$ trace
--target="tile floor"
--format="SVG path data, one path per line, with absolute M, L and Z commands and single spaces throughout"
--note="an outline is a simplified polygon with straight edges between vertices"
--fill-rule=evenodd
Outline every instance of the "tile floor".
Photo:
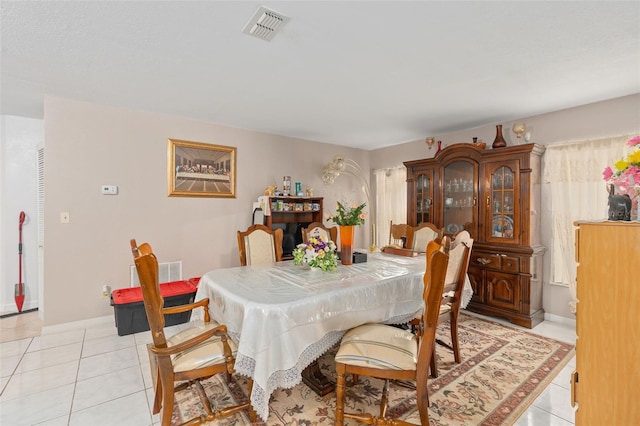
M 151 415 L 150 402 L 153 398 L 149 362 L 145 345 L 151 340 L 148 332 L 119 337 L 112 316 L 83 322 L 42 328 L 37 311 L 0 319 L 0 389 L 0 424 L 4 426 L 37 425 L 146 426 L 159 424 L 159 415 Z M 517 422 L 516 426 L 537 425 L 565 426 L 574 424 L 574 412 L 570 405 L 569 377 L 575 366 L 575 356 Z M 575 331 L 573 327 L 555 322 L 545 321 L 533 329 L 535 333 L 575 344 Z M 173 326 L 178 330 L 185 325 Z

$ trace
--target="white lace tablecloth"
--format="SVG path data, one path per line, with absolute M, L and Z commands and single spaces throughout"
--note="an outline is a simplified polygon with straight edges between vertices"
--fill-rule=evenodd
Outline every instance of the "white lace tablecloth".
M 337 272 L 327 272 L 295 266 L 289 261 L 266 266 L 235 267 L 210 271 L 201 278 L 195 300 L 209 297 L 211 315 L 217 321 L 226 325 L 231 336 L 238 343 L 235 370 L 254 379 L 251 402 L 259 416 L 266 422 L 270 395 L 277 388 L 290 388 L 301 382 L 303 370 L 338 341 L 348 329 L 366 323 L 403 323 L 419 314 L 423 308 L 422 292 L 425 258 L 421 256 L 413 258 L 373 253 L 368 253 L 368 262 L 347 266 L 339 265 Z M 201 313 L 198 317 L 195 310 L 192 320 L 202 319 Z

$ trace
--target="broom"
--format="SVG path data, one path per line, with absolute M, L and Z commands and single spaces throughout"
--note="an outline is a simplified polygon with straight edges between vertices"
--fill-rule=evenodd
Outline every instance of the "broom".
M 25 213 L 22 211 L 19 216 L 19 244 L 18 248 L 19 256 L 19 282 L 15 286 L 15 302 L 19 312 L 21 312 L 23 305 L 25 296 L 24 295 L 24 285 L 22 282 L 22 229 L 25 219 Z

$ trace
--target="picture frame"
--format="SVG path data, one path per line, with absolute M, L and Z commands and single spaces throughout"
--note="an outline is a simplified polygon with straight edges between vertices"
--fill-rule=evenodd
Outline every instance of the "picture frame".
M 168 169 L 168 196 L 236 198 L 236 148 L 227 146 L 175 139 L 168 139 L 167 147 Z

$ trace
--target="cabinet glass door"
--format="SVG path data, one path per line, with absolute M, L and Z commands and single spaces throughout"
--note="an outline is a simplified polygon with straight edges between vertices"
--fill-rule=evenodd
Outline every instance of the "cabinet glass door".
M 510 167 L 503 165 L 492 170 L 489 175 L 490 189 L 488 202 L 488 206 L 491 210 L 490 217 L 490 223 L 488 239 L 494 241 L 513 242 L 517 237 L 517 224 L 515 220 L 517 207 L 516 200 L 516 175 Z
M 433 223 L 433 210 L 432 206 L 433 202 L 433 184 L 432 173 L 427 174 L 419 174 L 415 180 L 415 186 L 416 220 L 415 224 L 418 225 L 424 222 Z
M 475 216 L 474 212 L 476 208 L 476 172 L 474 164 L 466 161 L 457 161 L 445 166 L 444 170 L 443 191 L 444 195 L 443 200 L 443 224 L 445 235 L 451 235 L 463 230 L 468 230 L 472 237 L 475 238 Z

